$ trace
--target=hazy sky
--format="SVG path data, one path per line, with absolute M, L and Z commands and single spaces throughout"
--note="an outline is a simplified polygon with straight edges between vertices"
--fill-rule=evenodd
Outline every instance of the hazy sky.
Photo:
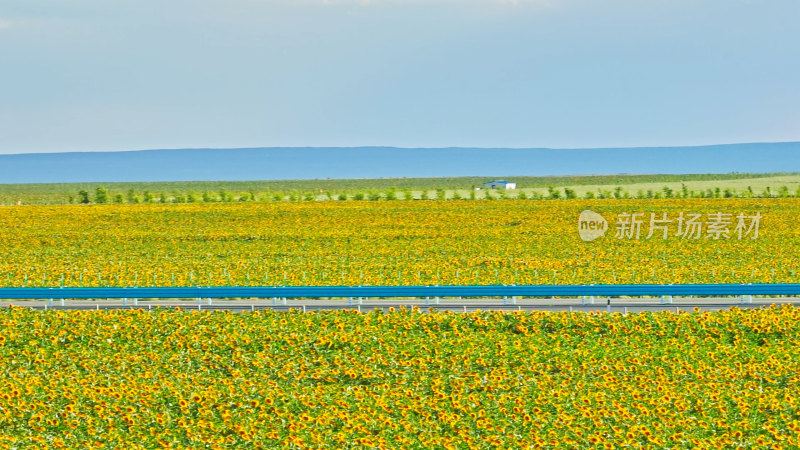
M 800 1 L 796 0 L 329 0 L 0 0 L 0 153 L 201 147 L 386 145 L 397 146 L 568 147 L 671 145 L 800 140 Z

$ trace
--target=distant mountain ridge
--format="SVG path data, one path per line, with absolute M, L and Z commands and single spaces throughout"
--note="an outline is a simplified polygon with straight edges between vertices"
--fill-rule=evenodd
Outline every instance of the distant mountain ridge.
M 530 148 L 406 148 L 384 147 L 277 147 L 222 149 L 193 149 L 21 154 L 0 155 L 0 183 L 136 182 L 157 181 L 214 181 L 430 177 L 483 176 L 516 176 L 631 174 L 682 174 L 748 172 L 753 173 L 800 172 L 800 142 L 714 145 L 710 146 L 568 149 Z

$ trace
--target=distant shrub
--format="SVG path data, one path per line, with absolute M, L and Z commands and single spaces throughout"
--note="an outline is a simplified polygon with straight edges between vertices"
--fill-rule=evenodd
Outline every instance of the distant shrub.
M 150 192 L 149 191 L 145 191 L 143 195 L 144 204 L 145 203 L 152 203 L 154 199 L 154 195 Z
M 577 198 L 576 192 L 572 189 L 566 187 L 564 188 L 565 198 L 568 199 L 573 199 Z
M 360 200 L 358 201 L 364 200 L 365 196 L 363 193 L 359 192 L 353 195 L 353 197 L 354 200 Z
M 205 202 L 215 202 L 216 200 L 208 191 L 204 191 L 202 194 L 202 201 Z
M 78 193 L 78 202 L 82 204 L 86 204 L 90 203 L 90 200 L 88 191 L 84 190 L 80 190 Z
M 232 194 L 228 193 L 225 189 L 221 189 L 219 193 L 219 195 L 220 201 L 225 202 L 232 202 L 234 199 Z
M 584 194 L 584 198 L 587 199 L 594 199 L 595 197 L 595 196 L 594 192 L 590 191 L 588 191 Z
M 337 198 L 340 201 L 346 201 L 348 198 L 346 194 L 344 193 L 340 193 Z
M 107 189 L 103 186 L 100 186 L 95 189 L 95 202 L 99 204 L 104 204 L 108 202 L 108 193 Z
M 121 193 L 117 193 L 113 198 L 114 203 L 118 203 L 119 204 L 124 203 L 124 197 Z M 72 203 L 72 201 L 69 202 Z

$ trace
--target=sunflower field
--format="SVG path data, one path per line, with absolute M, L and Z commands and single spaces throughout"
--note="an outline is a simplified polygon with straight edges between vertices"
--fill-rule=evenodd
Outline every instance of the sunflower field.
M 425 313 L 417 309 L 362 313 L 352 311 L 223 313 L 170 310 L 40 311 L 16 307 L 0 309 L 0 446 L 6 448 L 534 448 L 798 448 L 800 444 L 800 309 L 788 305 L 750 310 L 733 309 L 721 312 L 616 314 L 524 312 Z
M 446 285 L 507 284 L 706 283 L 797 282 L 800 264 L 793 249 L 800 248 L 800 198 L 741 199 L 424 201 L 256 203 L 24 206 L 0 207 L 0 286 L 217 286 L 240 285 Z M 578 233 L 578 217 L 586 208 L 601 214 L 609 224 L 604 237 L 584 243 Z M 704 222 L 691 237 L 683 230 L 693 216 Z M 737 230 L 738 217 L 747 217 L 746 228 Z M 754 231 L 752 217 L 758 217 L 758 229 Z

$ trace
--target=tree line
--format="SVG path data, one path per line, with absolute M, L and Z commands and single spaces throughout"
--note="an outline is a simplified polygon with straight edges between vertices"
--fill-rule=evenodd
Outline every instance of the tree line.
M 465 194 L 458 190 L 435 189 L 418 191 L 389 189 L 336 193 L 322 190 L 315 192 L 290 191 L 256 192 L 230 192 L 225 190 L 196 192 L 141 192 L 131 189 L 124 193 L 119 192 L 113 193 L 103 186 L 98 186 L 94 191 L 80 190 L 77 194 L 68 196 L 68 203 L 89 204 L 126 203 L 130 204 L 149 203 L 198 203 L 259 201 L 264 202 L 296 201 L 364 201 L 399 200 L 502 200 L 507 199 L 530 200 L 589 199 L 651 199 L 674 198 L 777 198 L 800 197 L 800 187 L 792 193 L 786 185 L 773 190 L 769 186 L 758 192 L 748 186 L 745 190 L 718 187 L 701 190 L 691 190 L 684 183 L 680 189 L 674 189 L 666 186 L 658 190 L 639 190 L 632 192 L 620 186 L 610 189 L 600 189 L 579 194 L 573 187 L 549 187 L 543 192 L 536 190 L 470 190 Z

